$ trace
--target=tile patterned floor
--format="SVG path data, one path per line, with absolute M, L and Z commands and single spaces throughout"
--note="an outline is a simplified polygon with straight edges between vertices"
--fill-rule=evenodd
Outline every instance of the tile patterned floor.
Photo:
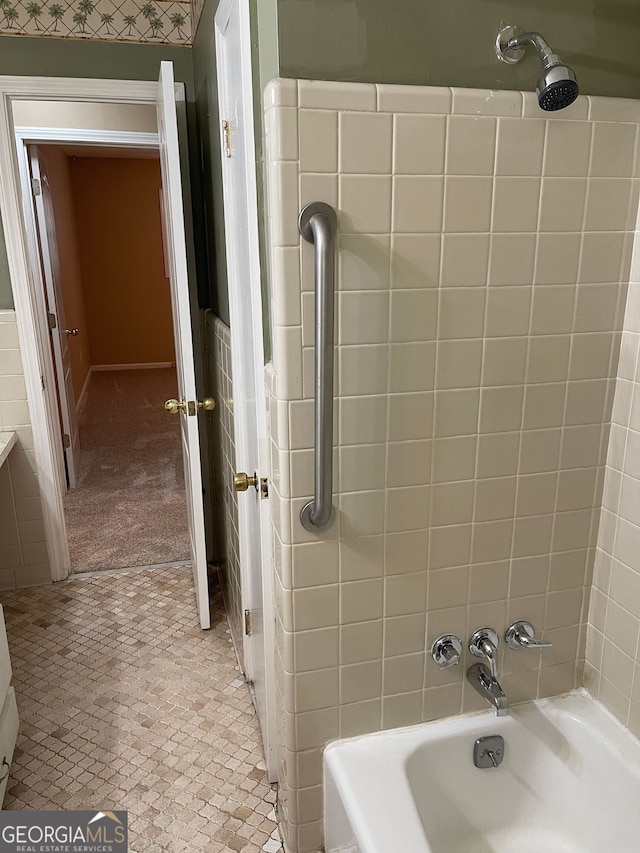
M 212 629 L 203 633 L 198 626 L 189 568 L 171 568 L 106 575 L 2 594 L 21 723 L 4 809 L 128 809 L 131 853 L 225 853 L 229 851 L 277 853 L 282 850 L 275 821 L 275 791 L 266 781 L 259 731 L 248 689 L 239 672 L 219 592 L 214 595 Z

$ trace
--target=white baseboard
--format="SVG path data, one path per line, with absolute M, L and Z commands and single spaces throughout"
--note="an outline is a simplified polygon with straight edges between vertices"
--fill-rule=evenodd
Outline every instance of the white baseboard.
M 80 394 L 76 403 L 76 413 L 78 417 L 86 401 L 87 393 L 90 382 L 92 370 L 91 366 L 88 371 Z
M 157 362 L 153 363 L 138 363 L 92 365 L 91 371 L 107 371 L 130 370 L 153 369 L 163 369 L 175 367 L 175 362 Z

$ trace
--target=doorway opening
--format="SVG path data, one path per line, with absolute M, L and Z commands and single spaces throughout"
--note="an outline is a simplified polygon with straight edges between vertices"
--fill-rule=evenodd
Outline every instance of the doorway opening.
M 72 574 L 189 561 L 189 538 L 179 421 L 168 414 L 163 403 L 174 395 L 177 383 L 169 274 L 162 236 L 161 173 L 157 146 L 148 148 L 70 143 L 26 144 L 32 189 L 32 202 L 49 319 L 59 421 L 67 490 L 63 501 Z M 91 106 L 74 105 L 68 121 L 68 105 L 55 104 L 46 111 L 49 121 L 91 123 Z M 29 118 L 30 104 L 18 103 L 14 108 L 16 118 Z M 146 124 L 145 107 L 141 115 L 133 117 L 138 125 Z
M 200 439 L 206 413 L 212 407 L 210 399 L 197 400 L 195 352 L 201 352 L 194 288 L 189 288 L 189 272 L 195 272 L 189 181 L 182 182 L 183 165 L 188 170 L 185 93 L 183 84 L 175 85 L 171 62 L 161 62 L 158 82 L 0 78 L 0 176 L 0 199 L 33 434 L 34 463 L 41 500 L 52 581 L 66 579 L 70 569 L 70 554 L 63 503 L 69 487 L 73 488 L 79 467 L 74 453 L 80 443 L 76 408 L 67 404 L 73 397 L 73 379 L 70 367 L 69 340 L 78 337 L 60 314 L 53 287 L 47 287 L 40 251 L 41 237 L 48 228 L 37 228 L 33 199 L 42 206 L 46 181 L 32 172 L 29 145 L 42 149 L 49 143 L 97 146 L 153 150 L 153 157 L 135 159 L 155 159 L 159 153 L 161 175 L 164 246 L 172 313 L 176 384 L 170 410 L 177 413 L 178 439 L 183 465 L 187 510 L 189 555 L 193 574 L 195 601 L 201 628 L 211 627 L 205 534 Z M 20 124 L 16 117 L 22 101 L 29 103 L 29 98 L 37 111 L 37 125 Z M 52 120 L 49 114 L 66 105 L 71 110 L 68 125 Z M 149 126 L 137 128 L 130 118 L 141 107 Z M 95 123 L 77 119 L 79 111 L 90 111 Z M 151 311 L 146 311 L 140 327 L 150 326 Z M 118 209 L 131 203 L 125 196 Z M 67 421 L 61 424 L 61 412 L 66 412 Z M 101 199 L 94 197 L 90 203 L 97 206 Z M 138 277 L 147 275 L 145 264 Z M 161 408 L 166 419 L 173 416 Z

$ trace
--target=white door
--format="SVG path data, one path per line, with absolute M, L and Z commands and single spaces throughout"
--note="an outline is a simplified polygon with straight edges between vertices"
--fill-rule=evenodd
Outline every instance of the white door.
M 33 199 L 35 216 L 46 295 L 47 308 L 50 319 L 50 326 L 55 323 L 50 332 L 57 386 L 68 489 L 75 489 L 79 467 L 79 435 L 69 347 L 69 334 L 72 330 L 67 329 L 61 283 L 61 273 L 57 245 L 54 209 L 45 158 L 36 146 L 29 146 L 30 167 L 34 190 Z M 85 331 L 74 329 L 73 336 Z
M 194 584 L 201 628 L 210 628 L 210 615 L 204 521 L 202 477 L 200 464 L 199 415 L 200 409 L 197 401 L 185 231 L 176 103 L 176 92 L 172 62 L 162 62 L 157 95 L 157 117 L 163 190 L 165 242 L 169 267 L 177 372 L 177 399 L 184 406 L 177 415 L 180 419 Z
M 247 0 L 221 0 L 215 19 L 216 55 L 219 103 L 228 285 L 229 294 L 236 456 L 236 471 L 264 478 L 267 474 L 267 436 L 257 211 L 256 168 L 253 124 L 249 12 Z M 244 636 L 244 654 L 246 675 L 253 684 L 256 707 L 261 726 L 268 771 L 271 779 L 275 774 L 274 737 L 275 723 L 273 692 L 273 616 L 270 578 L 263 574 L 263 565 L 269 565 L 269 522 L 267 508 L 259 490 L 251 489 L 238 496 L 239 541 L 243 608 L 251 612 L 251 633 Z

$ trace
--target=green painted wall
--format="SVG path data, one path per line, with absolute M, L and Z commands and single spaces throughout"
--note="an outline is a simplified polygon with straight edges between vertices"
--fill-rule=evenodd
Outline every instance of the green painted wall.
M 14 308 L 11 290 L 7 260 L 6 248 L 2 226 L 2 222 L 0 220 L 0 310 L 10 309 Z
M 44 38 L 0 36 L 0 75 L 69 77 L 153 80 L 158 78 L 159 64 L 162 60 L 171 60 L 174 64 L 174 72 L 177 80 L 185 83 L 188 97 L 188 118 L 190 126 L 195 116 L 193 108 L 193 73 L 190 49 L 163 45 L 146 45 Z M 10 282 L 7 268 L 4 238 L 0 230 L 0 308 L 13 308 Z
M 539 65 L 534 57 L 512 67 L 497 62 L 493 46 L 500 21 L 527 29 L 538 30 L 575 70 L 583 93 L 613 96 L 640 97 L 640 66 L 637 59 L 640 30 L 640 4 L 633 0 L 455 0 L 278 0 L 280 76 L 315 79 L 534 90 Z
M 192 57 L 196 112 L 196 129 L 199 166 L 202 221 L 202 241 L 206 264 L 205 273 L 209 295 L 209 307 L 228 325 L 229 320 L 224 223 L 222 215 L 222 182 L 220 152 L 214 20 L 219 0 L 206 0 L 201 15 L 192 50 Z
M 226 324 L 230 324 L 223 213 L 220 141 L 220 117 L 218 107 L 214 18 L 220 0 L 206 0 L 199 23 L 193 46 L 194 85 L 196 94 L 197 128 L 204 216 L 205 244 L 207 252 L 211 308 Z M 264 162 L 262 146 L 263 123 L 262 93 L 268 81 L 278 75 L 276 0 L 250 0 L 252 51 L 253 56 L 254 116 L 256 143 L 256 164 L 259 211 L 264 210 Z M 268 321 L 269 317 L 267 295 L 268 290 L 265 231 L 266 216 L 260 216 L 259 232 L 263 279 L 265 345 L 268 353 L 270 348 Z

